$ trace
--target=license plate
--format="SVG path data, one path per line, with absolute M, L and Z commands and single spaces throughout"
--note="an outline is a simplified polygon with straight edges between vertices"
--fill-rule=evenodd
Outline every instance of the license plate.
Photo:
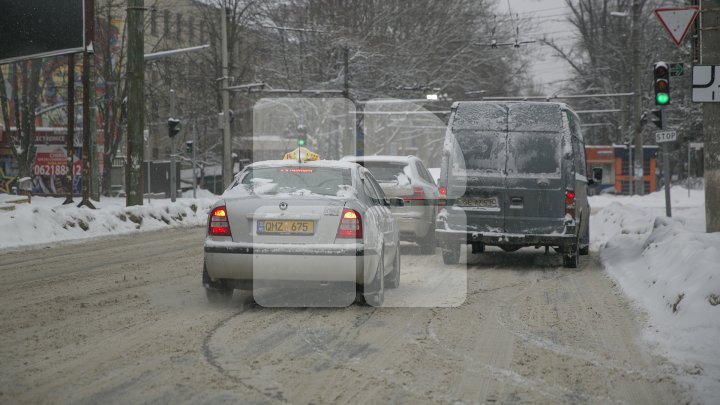
M 314 234 L 314 221 L 308 221 L 278 220 L 257 220 L 257 234 L 272 234 L 295 235 L 310 235 Z
M 461 206 L 468 207 L 491 208 L 496 208 L 499 206 L 497 197 L 493 197 L 489 198 L 464 198 L 458 199 L 456 205 Z

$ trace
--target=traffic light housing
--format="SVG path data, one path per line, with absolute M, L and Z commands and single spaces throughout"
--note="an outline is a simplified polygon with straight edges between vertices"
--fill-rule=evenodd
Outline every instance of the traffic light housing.
M 656 109 L 651 111 L 651 115 L 650 119 L 659 129 L 663 129 L 663 111 L 660 109 Z
M 170 138 L 172 138 L 177 135 L 180 131 L 181 129 L 181 125 L 180 120 L 172 118 L 168 118 L 168 134 Z
M 297 146 L 302 147 L 306 146 L 307 142 L 307 128 L 303 125 L 299 125 L 297 128 Z
M 656 62 L 653 67 L 654 79 L 655 105 L 661 106 L 670 104 L 670 73 L 668 64 L 664 62 Z
M 185 146 L 186 144 L 186 153 L 188 154 L 192 154 L 193 152 L 193 141 L 186 141 Z

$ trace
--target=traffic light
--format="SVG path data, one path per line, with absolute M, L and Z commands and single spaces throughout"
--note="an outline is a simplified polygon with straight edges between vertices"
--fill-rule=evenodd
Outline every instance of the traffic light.
M 663 62 L 655 62 L 653 70 L 654 78 L 655 104 L 660 106 L 670 104 L 670 90 L 669 67 L 667 63 Z
M 298 138 L 297 139 L 297 143 L 299 147 L 303 147 L 306 145 L 307 141 L 307 128 L 303 125 L 299 125 L 297 128 L 297 134 Z
M 650 119 L 659 129 L 663 129 L 663 111 L 660 109 L 656 109 L 651 111 L 651 115 Z
M 180 131 L 181 129 L 181 125 L 180 120 L 172 118 L 168 118 L 168 130 L 169 130 L 168 134 L 170 138 L 172 138 L 177 135 Z
M 186 141 L 186 153 L 188 154 L 192 154 L 193 152 L 193 141 Z

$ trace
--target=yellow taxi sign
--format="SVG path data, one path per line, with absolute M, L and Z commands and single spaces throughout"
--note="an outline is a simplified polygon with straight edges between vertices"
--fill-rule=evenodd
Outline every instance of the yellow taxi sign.
M 285 154 L 282 160 L 291 160 L 298 161 L 298 155 L 300 154 L 301 161 L 313 161 L 320 160 L 319 155 L 305 148 L 299 147 L 292 151 Z

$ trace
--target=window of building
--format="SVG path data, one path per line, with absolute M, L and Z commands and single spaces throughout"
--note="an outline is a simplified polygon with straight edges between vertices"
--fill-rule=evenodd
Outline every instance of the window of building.
M 164 10 L 163 21 L 164 26 L 163 27 L 163 35 L 166 36 L 169 34 L 170 26 L 170 11 L 168 10 Z
M 181 42 L 182 36 L 182 14 L 178 13 L 176 16 L 176 39 Z
M 194 41 L 195 32 L 194 23 L 194 17 L 190 16 L 189 18 L 188 25 L 188 39 L 190 42 Z

